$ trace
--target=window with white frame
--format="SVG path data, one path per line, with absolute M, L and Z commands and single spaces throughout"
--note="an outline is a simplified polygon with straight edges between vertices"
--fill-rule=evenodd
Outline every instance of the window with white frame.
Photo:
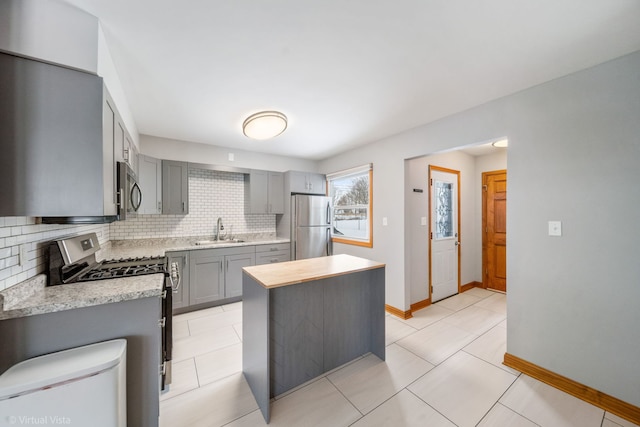
M 372 247 L 372 179 L 373 173 L 371 164 L 366 165 L 327 175 L 330 196 L 333 204 L 333 229 L 332 236 L 334 242 L 352 244 L 361 246 Z

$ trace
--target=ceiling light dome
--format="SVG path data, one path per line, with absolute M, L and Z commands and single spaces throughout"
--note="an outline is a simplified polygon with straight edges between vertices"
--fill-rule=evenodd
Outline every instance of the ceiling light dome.
M 492 143 L 493 146 L 499 148 L 507 148 L 508 146 L 508 139 L 505 138 L 505 139 L 498 140 Z
M 266 140 L 278 136 L 286 130 L 288 122 L 286 116 L 282 113 L 275 111 L 262 111 L 249 116 L 244 122 L 242 127 L 244 135 L 250 138 L 258 140 Z

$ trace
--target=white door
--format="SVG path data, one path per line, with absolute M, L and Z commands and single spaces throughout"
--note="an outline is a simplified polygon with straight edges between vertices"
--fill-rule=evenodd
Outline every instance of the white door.
M 430 210 L 431 222 L 430 226 L 431 248 L 431 275 L 430 279 L 432 288 L 431 303 L 458 293 L 459 285 L 459 216 L 459 172 L 430 165 L 429 173 L 430 177 Z

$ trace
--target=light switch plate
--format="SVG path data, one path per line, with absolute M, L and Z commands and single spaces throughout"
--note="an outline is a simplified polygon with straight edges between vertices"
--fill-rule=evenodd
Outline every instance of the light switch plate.
M 27 255 L 27 245 L 25 244 L 21 244 L 19 250 L 19 266 L 21 266 L 25 265 L 28 260 Z
M 389 225 L 388 224 L 388 220 L 387 217 L 383 217 L 382 221 L 382 225 L 385 226 Z
M 234 153 L 228 153 L 228 160 L 230 161 L 234 161 L 235 159 Z
M 555 236 L 557 237 L 562 236 L 562 226 L 561 221 L 549 221 L 548 224 L 548 235 L 551 236 Z
M 422 226 L 426 226 L 427 224 L 427 217 L 421 217 L 421 224 Z

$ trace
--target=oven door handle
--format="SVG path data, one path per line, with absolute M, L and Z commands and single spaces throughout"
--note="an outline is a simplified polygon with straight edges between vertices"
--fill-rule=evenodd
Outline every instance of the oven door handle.
M 180 287 L 181 283 L 181 277 L 179 272 L 179 268 L 176 262 L 172 262 L 170 268 L 170 273 L 169 277 L 171 282 L 171 286 L 173 293 L 177 293 Z

